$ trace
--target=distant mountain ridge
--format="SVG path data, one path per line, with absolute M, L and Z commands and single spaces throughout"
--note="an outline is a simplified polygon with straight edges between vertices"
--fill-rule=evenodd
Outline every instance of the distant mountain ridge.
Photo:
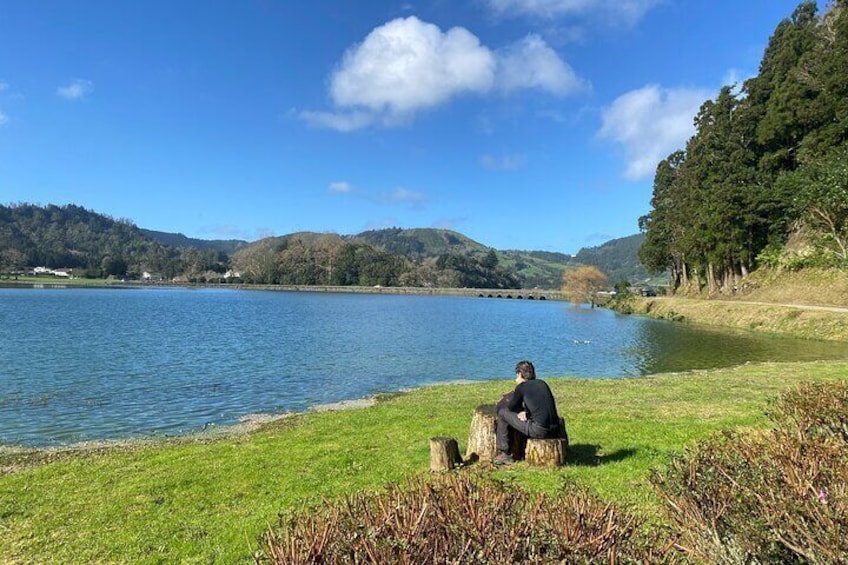
M 172 247 L 181 248 L 192 248 L 200 250 L 213 250 L 231 254 L 240 248 L 249 244 L 248 241 L 234 239 L 226 240 L 209 240 L 190 238 L 181 233 L 171 233 L 139 228 L 144 235 L 159 242 Z
M 496 250 L 453 230 L 427 228 L 370 230 L 351 235 L 300 232 L 249 242 L 241 240 L 207 240 L 190 238 L 180 233 L 171 233 L 139 228 L 127 219 L 119 221 L 75 205 L 67 206 L 18 204 L 0 207 L 0 273 L 36 266 L 83 268 L 87 276 L 136 276 L 143 271 L 159 271 L 167 277 L 192 281 L 217 280 L 225 271 L 259 261 L 262 265 L 260 273 L 282 268 L 286 276 L 269 277 L 279 281 L 293 273 L 298 274 L 291 284 L 308 284 L 298 281 L 336 281 L 340 284 L 360 284 L 372 280 L 412 286 L 475 286 L 479 285 L 559 288 L 564 270 L 582 264 L 593 265 L 607 273 L 611 284 L 624 279 L 633 282 L 648 278 L 638 259 L 638 248 L 645 237 L 638 235 L 616 239 L 597 247 L 581 249 L 577 255 L 546 251 Z

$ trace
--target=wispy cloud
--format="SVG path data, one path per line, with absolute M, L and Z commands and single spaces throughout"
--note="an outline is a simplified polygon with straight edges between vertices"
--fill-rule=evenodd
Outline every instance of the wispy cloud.
M 345 181 L 339 181 L 333 182 L 328 186 L 328 191 L 332 193 L 349 193 L 353 191 L 354 187 L 349 183 Z
M 0 126 L 2 126 L 8 122 L 8 116 L 0 108 Z M 0 93 L 7 91 L 9 87 L 7 83 L 0 81 Z
M 407 203 L 416 206 L 422 205 L 427 202 L 427 198 L 425 194 L 408 189 L 404 187 L 398 187 L 384 195 L 384 199 L 388 202 L 394 204 L 398 204 Z
M 57 94 L 66 100 L 75 101 L 81 100 L 94 91 L 94 84 L 91 80 L 76 79 L 67 85 L 57 88 Z
M 522 154 L 510 154 L 498 157 L 488 154 L 484 154 L 480 159 L 481 165 L 487 169 L 505 171 L 509 171 L 521 169 L 526 163 L 526 157 Z
M 693 121 L 702 103 L 714 94 L 707 89 L 666 89 L 656 85 L 648 85 L 624 94 L 602 111 L 602 126 L 598 133 L 600 138 L 610 140 L 622 147 L 627 162 L 625 177 L 632 180 L 639 180 L 653 175 L 657 164 L 675 150 L 684 148 L 686 142 L 695 132 Z
M 351 195 L 371 202 L 376 204 L 387 205 L 401 205 L 406 204 L 416 207 L 420 207 L 427 203 L 428 199 L 427 195 L 422 192 L 411 190 L 403 186 L 399 186 L 391 190 L 381 191 L 368 190 L 357 187 L 347 181 L 336 181 L 329 184 L 327 190 L 330 194 L 345 195 Z
M 362 42 L 348 49 L 329 81 L 329 93 L 333 108 L 328 111 L 303 110 L 299 116 L 312 125 L 343 131 L 350 131 L 374 125 L 392 127 L 408 123 L 420 112 L 434 108 L 457 97 L 469 94 L 484 95 L 496 90 L 538 89 L 562 96 L 583 88 L 583 82 L 565 62 L 538 36 L 532 35 L 497 52 L 487 47 L 472 33 L 461 26 L 444 31 L 435 25 L 412 16 L 393 20 L 372 30 Z
M 612 25 L 634 25 L 654 6 L 659 4 L 661 0 L 484 0 L 492 12 L 501 17 L 527 17 L 550 20 L 562 18 L 590 17 L 602 19 Z

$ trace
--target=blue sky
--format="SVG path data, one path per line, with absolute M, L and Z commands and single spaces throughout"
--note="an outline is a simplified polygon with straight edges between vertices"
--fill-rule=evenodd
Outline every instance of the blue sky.
M 637 218 L 649 210 L 655 163 L 686 143 L 697 108 L 723 86 L 754 75 L 769 37 L 780 20 L 789 17 L 799 2 L 780 0 L 446 0 L 396 1 L 372 0 L 177 0 L 2 0 L 0 10 L 0 203 L 75 204 L 148 228 L 207 239 L 232 238 L 251 240 L 298 231 L 350 233 L 389 227 L 447 227 L 497 249 L 541 249 L 569 253 L 638 231 Z

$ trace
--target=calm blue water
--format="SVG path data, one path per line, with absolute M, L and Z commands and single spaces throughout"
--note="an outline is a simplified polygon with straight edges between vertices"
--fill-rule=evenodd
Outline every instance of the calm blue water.
M 45 446 L 97 439 L 183 434 L 214 425 L 234 424 L 245 414 L 299 411 L 317 405 L 445 381 L 511 378 L 516 360 L 533 359 L 540 376 L 620 377 L 659 372 L 734 365 L 749 361 L 848 358 L 848 346 L 695 329 L 691 327 L 573 306 L 562 302 L 422 296 L 267 292 L 202 289 L 0 289 L 0 443 Z

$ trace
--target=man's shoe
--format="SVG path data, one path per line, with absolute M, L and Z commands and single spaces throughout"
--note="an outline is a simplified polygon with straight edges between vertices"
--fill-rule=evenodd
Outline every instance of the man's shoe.
M 493 460 L 494 464 L 499 466 L 504 465 L 508 465 L 514 463 L 514 458 L 508 453 L 499 452 Z

